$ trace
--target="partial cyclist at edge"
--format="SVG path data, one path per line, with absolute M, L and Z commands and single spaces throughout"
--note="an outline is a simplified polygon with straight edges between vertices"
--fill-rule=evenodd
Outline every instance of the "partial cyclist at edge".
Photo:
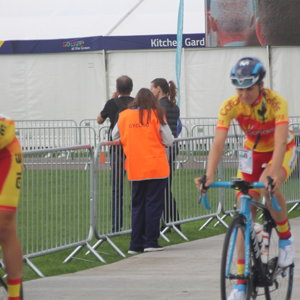
M 7 274 L 8 300 L 22 300 L 22 267 L 23 261 L 21 245 L 17 236 L 17 230 L 16 213 L 21 189 L 22 169 L 22 153 L 20 144 L 15 135 L 15 128 L 14 121 L 0 114 L 0 244 L 2 249 L 5 271 Z
M 199 178 L 194 179 L 200 192 L 205 192 L 207 187 L 214 182 L 215 171 L 223 154 L 224 146 L 231 120 L 235 119 L 246 136 L 243 148 L 239 150 L 239 166 L 237 176 L 249 182 L 261 181 L 268 187 L 267 176 L 273 177 L 273 193 L 281 207 L 281 211 L 277 211 L 272 207 L 267 189 L 262 191 L 253 189 L 249 192 L 255 201 L 259 201 L 260 196 L 264 196 L 266 200 L 266 205 L 276 223 L 279 240 L 279 250 L 278 265 L 283 268 L 292 264 L 295 256 L 295 248 L 288 219 L 285 199 L 280 189 L 281 185 L 286 181 L 296 164 L 296 147 L 293 133 L 289 130 L 288 109 L 287 102 L 277 93 L 264 87 L 264 79 L 266 71 L 263 65 L 258 59 L 251 57 L 244 57 L 239 60 L 232 69 L 230 76 L 232 84 L 236 87 L 237 94 L 226 100 L 220 107 L 214 139 L 208 160 L 205 185 L 200 187 Z M 227 300 L 246 300 L 246 280 L 237 280 Z M 238 273 L 243 275 L 245 264 L 242 250 L 241 255 L 238 259 Z M 254 206 L 251 213 L 254 220 L 257 215 Z M 241 194 L 237 193 L 238 199 Z M 242 239 L 240 234 L 238 237 Z

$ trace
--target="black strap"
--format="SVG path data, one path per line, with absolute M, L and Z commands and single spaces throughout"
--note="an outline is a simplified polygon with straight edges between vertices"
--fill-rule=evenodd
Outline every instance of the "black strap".
M 263 121 L 263 125 L 265 122 L 265 115 L 267 110 L 266 109 L 266 105 L 264 100 L 266 95 L 264 94 L 266 93 L 263 93 L 262 106 L 261 111 L 259 108 L 258 110 L 258 114 L 262 117 Z M 255 141 L 253 148 L 254 151 L 257 146 L 261 138 L 261 133 L 262 129 L 261 129 Z

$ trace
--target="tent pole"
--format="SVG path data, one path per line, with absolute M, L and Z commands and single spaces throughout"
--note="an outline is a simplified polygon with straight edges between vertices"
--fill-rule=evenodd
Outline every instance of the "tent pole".
M 144 0 L 140 0 L 137 4 L 130 9 L 118 22 L 104 35 L 108 36 L 111 35 L 111 34 L 124 20 L 128 18 L 131 13 L 143 2 L 144 2 Z
M 103 49 L 102 52 L 104 71 L 105 77 L 104 75 L 105 83 L 105 99 L 109 99 L 109 82 L 108 73 L 108 69 L 107 54 L 105 49 Z

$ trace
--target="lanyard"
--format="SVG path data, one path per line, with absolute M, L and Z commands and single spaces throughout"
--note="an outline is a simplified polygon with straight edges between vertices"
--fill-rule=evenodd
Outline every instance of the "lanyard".
M 263 123 L 264 125 L 265 119 L 265 115 L 267 110 L 266 108 L 266 104 L 264 100 L 265 98 L 265 94 L 263 93 L 262 105 L 261 109 L 258 109 L 258 114 L 262 117 L 263 121 Z M 262 127 L 260 131 L 259 133 L 260 134 L 258 134 L 253 147 L 253 150 L 255 150 L 261 138 L 261 133 L 263 129 Z M 263 128 L 263 124 L 262 126 Z

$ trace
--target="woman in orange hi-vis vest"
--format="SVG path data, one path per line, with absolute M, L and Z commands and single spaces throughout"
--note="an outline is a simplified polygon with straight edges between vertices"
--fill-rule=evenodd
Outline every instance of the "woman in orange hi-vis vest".
M 128 180 L 132 181 L 132 229 L 130 246 L 128 254 L 136 254 L 140 252 L 147 252 L 163 250 L 158 244 L 158 240 L 160 233 L 160 219 L 162 214 L 164 202 L 164 191 L 166 187 L 168 177 L 170 172 L 166 150 L 166 147 L 172 145 L 174 139 L 170 129 L 166 122 L 163 111 L 155 97 L 149 89 L 141 88 L 129 108 L 120 113 L 118 122 L 113 130 L 113 140 L 120 139 L 122 145 L 126 156 L 125 166 L 128 176 Z
M 22 171 L 22 159 L 21 148 L 15 134 L 15 126 L 12 120 L 0 114 L 0 243 L 2 248 L 4 264 L 7 275 L 8 293 L 8 300 L 14 299 L 17 300 L 22 300 L 22 294 L 21 287 L 22 281 L 22 252 L 20 244 L 17 237 L 16 214 L 17 206 L 20 194 Z

